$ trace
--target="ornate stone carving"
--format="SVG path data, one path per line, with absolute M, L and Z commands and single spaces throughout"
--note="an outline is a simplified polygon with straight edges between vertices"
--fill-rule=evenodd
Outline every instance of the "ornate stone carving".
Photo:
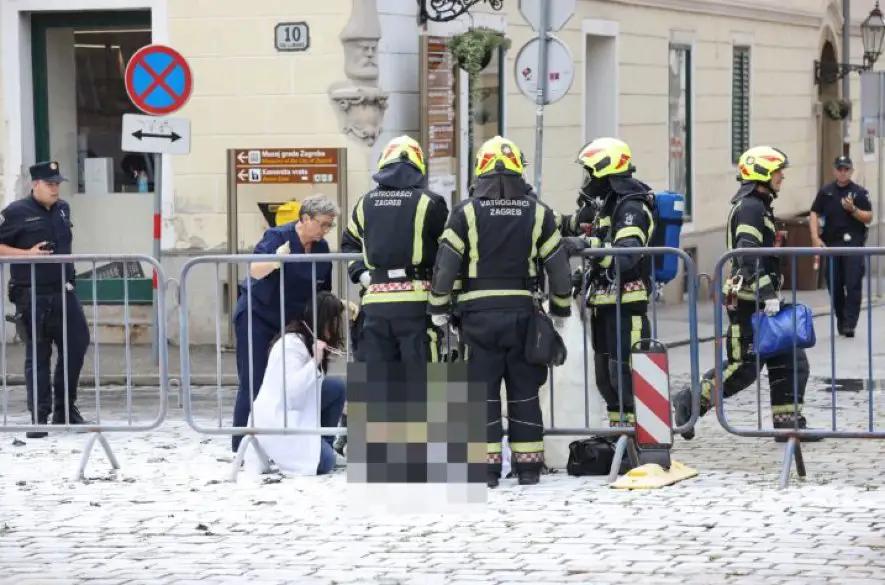
M 344 71 L 347 81 L 337 82 L 330 87 L 329 94 L 331 101 L 335 104 L 342 131 L 370 147 L 374 144 L 381 132 L 384 114 L 388 106 L 388 93 L 379 87 L 378 46 L 381 35 L 381 29 L 376 0 L 352 0 L 351 17 L 339 36 L 344 49 L 345 63 Z

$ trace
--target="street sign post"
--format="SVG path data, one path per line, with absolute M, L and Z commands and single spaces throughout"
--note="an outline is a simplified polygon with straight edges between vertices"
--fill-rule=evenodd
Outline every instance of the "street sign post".
M 877 140 L 877 201 L 873 215 L 876 220 L 876 247 L 880 247 L 882 243 L 882 210 L 885 192 L 885 159 L 883 159 L 883 147 L 885 147 L 885 106 L 885 72 L 867 72 L 861 73 L 861 117 L 863 125 L 867 132 L 873 131 Z M 882 269 L 880 256 L 876 256 L 876 295 L 881 296 Z
M 185 155 L 190 153 L 190 123 L 189 119 L 158 117 L 135 114 L 123 114 L 122 150 L 126 152 L 135 152 L 178 155 Z
M 124 76 L 125 89 L 132 103 L 148 116 L 129 114 L 123 115 L 123 128 L 121 149 L 125 152 L 153 153 L 154 157 L 154 209 L 153 217 L 154 257 L 160 262 L 162 254 L 161 244 L 162 212 L 162 154 L 190 154 L 190 124 L 188 120 L 153 117 L 169 115 L 181 109 L 190 99 L 193 89 L 193 77 L 191 69 L 185 58 L 176 50 L 165 45 L 153 44 L 144 47 L 135 52 L 127 64 Z M 158 284 L 156 270 L 153 276 L 153 323 L 152 356 L 155 364 L 159 364 L 159 319 L 166 317 L 158 314 Z
M 520 0 L 519 8 L 524 18 L 539 35 L 524 45 L 516 59 L 516 73 L 517 83 L 524 94 L 535 101 L 536 108 L 535 157 L 535 189 L 539 197 L 542 195 L 542 173 L 544 106 L 560 99 L 570 88 L 574 75 L 573 61 L 568 48 L 557 39 L 550 37 L 549 32 L 561 29 L 571 17 L 576 7 L 576 0 Z M 548 89 L 552 72 L 557 87 L 566 87 L 551 101 Z M 550 54 L 555 54 L 556 61 L 551 63 Z M 562 61 L 567 56 L 567 67 Z M 534 59 L 534 63 L 529 63 L 530 58 Z M 554 46 L 552 53 L 548 50 Z
M 531 26 L 533 30 L 539 33 L 543 31 L 541 10 L 545 5 L 549 6 L 547 17 L 546 32 L 555 32 L 563 28 L 573 15 L 576 8 L 576 0 L 520 0 L 519 5 L 519 9 L 527 23 Z

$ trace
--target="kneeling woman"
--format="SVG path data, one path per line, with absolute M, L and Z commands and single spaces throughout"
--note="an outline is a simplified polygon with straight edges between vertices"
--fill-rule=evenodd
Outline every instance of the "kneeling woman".
M 254 423 L 257 428 L 309 428 L 337 426 L 345 404 L 345 382 L 339 378 L 326 376 L 330 355 L 340 351 L 344 304 L 332 294 L 324 291 L 317 294 L 316 327 L 313 322 L 313 307 L 309 305 L 304 316 L 287 327 L 286 334 L 272 342 L 267 366 L 260 391 L 253 405 Z M 335 437 L 314 435 L 258 435 L 258 439 L 268 456 L 277 466 L 281 472 L 299 475 L 325 474 L 331 472 L 336 462 L 336 454 L 332 446 Z M 253 449 L 247 453 L 247 468 L 257 470 L 260 466 Z M 317 348 L 318 358 L 314 354 L 314 332 L 318 333 Z M 320 415 L 318 421 L 318 400 Z

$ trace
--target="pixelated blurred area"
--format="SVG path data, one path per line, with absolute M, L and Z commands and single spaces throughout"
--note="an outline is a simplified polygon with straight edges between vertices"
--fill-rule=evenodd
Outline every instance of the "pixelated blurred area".
M 487 404 L 484 385 L 468 382 L 464 363 L 407 364 L 403 363 L 369 364 L 355 362 L 348 365 L 349 392 L 348 421 L 348 482 L 374 484 L 469 483 L 484 484 L 486 456 L 486 412 Z

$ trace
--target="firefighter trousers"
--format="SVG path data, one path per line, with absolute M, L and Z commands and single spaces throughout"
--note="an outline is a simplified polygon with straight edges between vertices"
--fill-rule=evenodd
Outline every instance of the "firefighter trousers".
M 432 324 L 430 317 L 423 312 L 424 306 L 422 302 L 422 312 L 414 316 L 392 313 L 387 306 L 382 309 L 379 305 L 363 306 L 364 319 L 361 325 L 359 344 L 360 361 L 378 363 L 411 362 L 439 362 L 439 332 Z
M 487 461 L 490 473 L 500 475 L 502 462 L 502 441 L 503 429 L 501 397 L 502 381 L 506 390 L 509 446 L 513 455 L 513 467 L 516 472 L 539 471 L 544 462 L 543 423 L 539 397 L 539 389 L 547 380 L 547 367 L 526 363 L 525 352 L 529 323 L 533 313 L 529 310 L 465 312 L 461 318 L 461 333 L 469 352 L 467 363 L 468 380 L 472 383 L 482 383 L 486 385 L 487 401 Z
M 609 423 L 613 425 L 624 424 L 631 425 L 635 424 L 635 405 L 632 385 L 631 354 L 636 344 L 641 340 L 647 340 L 651 337 L 650 324 L 647 316 L 648 302 L 621 303 L 620 316 L 615 305 L 596 305 L 591 312 L 590 327 L 591 342 L 594 352 L 594 370 L 597 387 L 606 405 Z M 623 407 L 623 421 L 621 415 L 621 407 Z
M 797 349 L 794 368 L 794 353 L 790 352 L 759 361 L 759 370 L 757 370 L 757 357 L 753 351 L 753 335 L 751 319 L 755 309 L 755 303 L 740 304 L 735 310 L 728 310 L 729 324 L 726 334 L 727 361 L 723 365 L 722 375 L 723 395 L 727 399 L 755 383 L 763 365 L 767 368 L 769 377 L 771 411 L 775 421 L 791 421 L 796 416 L 800 415 L 809 374 L 809 364 L 804 349 Z M 711 408 L 712 401 L 711 397 L 715 382 L 716 368 L 705 373 L 701 383 L 701 415 Z M 794 397 L 794 384 L 796 392 Z

